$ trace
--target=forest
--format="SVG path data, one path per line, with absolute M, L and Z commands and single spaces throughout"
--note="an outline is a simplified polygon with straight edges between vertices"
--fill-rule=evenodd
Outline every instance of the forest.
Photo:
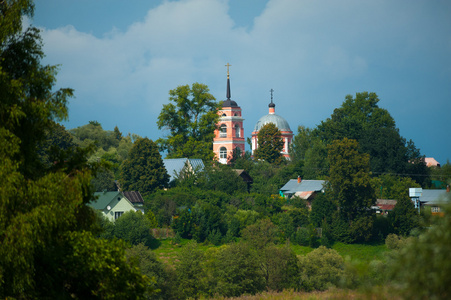
M 261 131 L 258 142 L 272 144 L 252 157 L 249 153 L 234 153 L 227 166 L 215 163 L 211 144 L 220 105 L 209 92 L 207 85 L 196 83 L 169 91 L 169 104 L 164 106 L 156 123 L 157 129 L 170 128 L 170 135 L 155 141 L 132 134 L 123 134 L 117 126 L 112 130 L 105 130 L 97 120 L 69 131 L 62 124 L 68 117 L 67 103 L 74 93 L 69 87 L 55 90 L 57 66 L 42 65 L 43 51 L 39 30 L 31 26 L 22 30 L 22 17 L 33 15 L 33 1 L 0 1 L 0 162 L 0 297 L 10 299 L 171 299 L 235 297 L 279 293 L 285 299 L 294 299 L 303 293 L 328 290 L 348 298 L 348 290 L 355 297 L 446 299 L 450 297 L 451 207 L 443 206 L 443 215 L 435 216 L 425 209 L 418 213 L 408 195 L 409 187 L 446 188 L 451 178 L 451 163 L 447 163 L 440 168 L 426 168 L 424 157 L 414 143 L 403 138 L 388 111 L 379 107 L 376 93 L 364 92 L 346 96 L 343 104 L 315 128 L 299 127 L 291 147 L 291 160 L 280 157 L 279 131 L 270 126 Z M 88 205 L 96 200 L 94 192 L 115 191 L 119 188 L 123 191 L 139 191 L 144 199 L 144 213 L 129 211 L 112 222 Z M 324 190 L 310 202 L 298 197 L 284 198 L 278 192 L 287 180 L 298 178 L 325 180 Z M 164 167 L 162 153 L 168 158 L 202 158 L 204 169 L 170 174 Z M 396 206 L 388 215 L 376 214 L 372 208 L 377 198 L 398 200 Z M 236 169 L 245 170 L 254 180 L 249 186 L 237 174 Z

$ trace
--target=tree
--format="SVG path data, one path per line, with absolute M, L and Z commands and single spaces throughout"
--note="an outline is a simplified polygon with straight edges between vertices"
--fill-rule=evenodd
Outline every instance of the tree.
M 126 250 L 126 256 L 128 260 L 137 264 L 142 273 L 148 277 L 153 279 L 151 283 L 149 284 L 148 289 L 147 299 L 174 299 L 173 290 L 174 281 L 172 271 L 165 267 L 165 266 L 162 262 L 158 260 L 154 252 L 143 244 L 138 244 Z
M 144 195 L 151 193 L 157 189 L 163 188 L 167 186 L 169 180 L 169 176 L 164 166 L 163 161 L 156 145 L 153 141 L 147 138 L 143 138 L 136 141 L 130 151 L 129 158 L 122 163 L 121 170 L 121 183 L 123 190 L 134 191 L 138 191 Z
M 337 251 L 332 249 L 328 249 L 321 245 L 319 248 L 312 251 L 300 259 L 300 269 L 302 270 L 301 281 L 302 288 L 307 291 L 316 290 L 325 290 L 333 286 L 338 284 L 340 279 L 344 273 L 344 261 Z
M 176 264 L 176 272 L 177 282 L 176 286 L 178 287 L 180 294 L 179 299 L 199 297 L 201 295 L 205 292 L 207 285 L 206 281 L 207 277 L 203 263 L 205 259 L 204 251 L 198 248 L 197 242 L 190 242 L 182 248 L 178 256 L 178 260 Z
M 220 248 L 219 250 L 213 258 L 211 276 L 214 280 L 214 292 L 227 297 L 236 297 L 245 294 L 254 294 L 263 291 L 265 287 L 265 283 L 263 275 L 258 263 L 259 259 L 257 253 L 252 251 L 247 245 L 240 243 L 234 243 Z
M 139 211 L 136 212 L 130 211 L 125 213 L 114 222 L 114 229 L 113 233 L 115 237 L 122 239 L 127 242 L 133 245 L 143 244 L 146 246 L 150 247 L 152 242 L 153 238 L 150 231 L 151 227 L 150 221 L 146 218 L 144 214 Z
M 44 55 L 38 29 L 31 27 L 22 31 L 22 16 L 32 16 L 33 8 L 31 1 L 12 1 L 0 2 L 0 145 L 0 160 L 2 164 L 0 173 L 0 298 L 23 299 L 87 299 L 96 297 L 113 299 L 138 298 L 143 294 L 148 278 L 141 275 L 136 266 L 127 262 L 124 253 L 125 245 L 119 241 L 111 242 L 95 237 L 96 218 L 94 212 L 85 204 L 94 199 L 90 184 L 91 178 L 98 165 L 87 163 L 87 151 L 75 148 L 72 156 L 57 155 L 51 167 L 45 167 L 38 151 L 39 146 L 45 143 L 46 134 L 52 136 L 55 122 L 67 119 L 67 100 L 72 94 L 72 89 L 62 89 L 52 92 L 56 79 L 56 67 L 40 65 Z
M 268 123 L 260 129 L 257 136 L 258 138 L 258 147 L 254 153 L 255 158 L 266 161 L 270 163 L 280 164 L 283 160 L 283 157 L 281 153 L 284 145 L 280 130 L 272 123 Z
M 161 150 L 167 151 L 167 158 L 200 158 L 209 161 L 214 158 L 213 145 L 214 132 L 219 116 L 217 113 L 221 106 L 210 93 L 206 85 L 198 83 L 193 83 L 191 88 L 187 85 L 179 86 L 175 89 L 169 91 L 169 99 L 172 103 L 164 105 L 158 118 L 157 124 L 159 129 L 164 129 L 169 130 L 169 135 L 165 138 L 161 138 L 156 141 Z
M 424 162 L 424 158 L 415 146 L 412 141 L 407 142 L 399 133 L 394 120 L 387 110 L 378 106 L 379 99 L 376 93 L 362 92 L 364 93 L 356 93 L 355 99 L 351 95 L 347 95 L 341 107 L 335 109 L 331 117 L 324 121 L 314 130 L 314 134 L 329 145 L 333 141 L 345 138 L 357 140 L 360 146 L 361 151 L 370 155 L 370 161 L 371 171 L 378 173 L 394 172 L 400 174 L 419 174 L 416 176 L 411 176 L 421 183 L 427 178 L 428 172 Z
M 405 236 L 409 235 L 412 229 L 416 228 L 420 225 L 418 212 L 415 208 L 412 200 L 407 198 L 400 198 L 397 202 L 393 210 L 389 215 L 389 219 L 393 228 L 395 233 L 401 235 Z
M 434 218 L 432 225 L 418 237 L 412 238 L 407 242 L 407 245 L 398 252 L 389 263 L 392 278 L 400 290 L 400 294 L 403 298 L 410 299 L 446 299 L 450 298 L 451 292 L 451 263 L 449 259 L 449 254 L 451 250 L 451 207 L 448 205 L 443 207 L 445 216 Z M 428 282 L 424 285 L 418 284 L 420 282 Z M 448 195 L 448 203 L 450 203 L 450 196 Z
M 375 195 L 370 183 L 369 164 L 369 155 L 364 153 L 359 153 L 358 141 L 345 138 L 343 139 L 334 141 L 328 148 L 328 157 L 330 164 L 330 170 L 328 180 L 330 184 L 330 192 L 339 209 L 340 215 L 348 224 L 350 230 L 354 232 L 354 237 L 368 239 L 369 237 L 366 233 L 361 231 L 361 227 L 353 226 L 356 224 L 362 223 L 361 218 L 366 220 L 366 225 L 372 225 L 371 218 L 367 218 L 371 213 L 371 207 L 375 201 Z

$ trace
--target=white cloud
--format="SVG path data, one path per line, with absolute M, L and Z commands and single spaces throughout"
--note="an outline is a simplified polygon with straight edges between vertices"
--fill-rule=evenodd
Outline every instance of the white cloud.
M 136 114 L 136 120 L 127 119 L 122 126 L 135 126 L 137 134 L 154 136 L 158 135 L 155 125 L 159 111 L 168 98 L 168 91 L 178 85 L 199 82 L 208 84 L 213 94 L 220 100 L 225 96 L 225 63 L 231 63 L 232 96 L 246 111 L 246 131 L 250 133 L 255 122 L 266 112 L 270 88 L 274 88 L 278 113 L 286 117 L 294 130 L 300 124 L 313 126 L 332 113 L 333 109 L 341 104 L 345 95 L 365 90 L 387 94 L 408 94 L 418 87 L 395 85 L 396 77 L 411 75 L 404 74 L 406 66 L 415 69 L 415 65 L 430 53 L 441 54 L 450 63 L 450 34 L 442 35 L 451 22 L 442 16 L 442 23 L 434 23 L 434 14 L 439 8 L 426 10 L 420 4 L 405 7 L 406 2 L 380 1 L 368 3 L 356 0 L 340 1 L 270 0 L 261 15 L 255 18 L 253 25 L 245 28 L 237 27 L 228 14 L 228 5 L 236 5 L 233 1 L 215 0 L 182 0 L 178 1 L 164 1 L 158 6 L 150 10 L 142 21 L 133 23 L 127 28 L 116 29 L 99 38 L 91 34 L 78 31 L 72 26 L 43 30 L 47 63 L 62 65 L 58 80 L 60 85 L 74 87 L 78 98 L 71 105 L 75 108 L 86 105 L 100 111 L 107 106 L 114 112 Z M 422 75 L 433 74 L 428 63 L 422 66 Z M 441 69 L 442 77 L 451 72 L 445 61 Z M 431 34 L 439 32 L 439 40 Z M 437 46 L 446 50 L 436 51 Z M 388 96 L 385 103 L 391 104 Z

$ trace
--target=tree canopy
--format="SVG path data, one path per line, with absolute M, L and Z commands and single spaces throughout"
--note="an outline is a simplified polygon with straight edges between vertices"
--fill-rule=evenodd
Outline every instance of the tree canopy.
M 56 67 L 40 64 L 43 57 L 41 40 L 38 29 L 31 27 L 22 31 L 21 17 L 25 14 L 32 16 L 33 6 L 30 0 L 16 1 L 1 1 L 0 6 L 0 100 L 0 160 L 2 164 L 0 171 L 0 275 L 0 298 L 23 299 L 64 299 L 73 298 L 84 299 L 96 297 L 113 299 L 138 298 L 143 294 L 148 281 L 133 264 L 127 262 L 124 251 L 125 245 L 122 241 L 109 242 L 95 237 L 95 214 L 86 204 L 94 198 L 90 184 L 91 176 L 96 170 L 96 165 L 87 163 L 87 150 L 73 149 L 73 155 L 66 157 L 55 152 L 56 161 L 45 164 L 42 153 L 37 150 L 44 143 L 47 136 L 60 129 L 54 122 L 67 119 L 67 100 L 73 94 L 71 89 L 52 90 L 56 82 Z M 55 150 L 64 151 L 56 146 Z
M 258 147 L 255 151 L 254 155 L 256 159 L 264 160 L 270 163 L 280 164 L 283 160 L 282 152 L 284 143 L 281 134 L 280 130 L 272 123 L 268 123 L 261 128 L 257 135 L 258 139 Z
M 179 86 L 175 89 L 169 91 L 169 99 L 171 103 L 164 105 L 158 118 L 157 124 L 159 129 L 164 129 L 170 131 L 166 138 L 161 138 L 156 141 L 162 150 L 167 151 L 167 158 L 201 158 L 207 161 L 212 160 L 214 156 L 213 145 L 214 132 L 219 116 L 217 113 L 221 106 L 209 92 L 209 88 L 205 84 L 193 83 L 191 87 L 188 85 Z
M 121 170 L 121 185 L 123 190 L 128 191 L 138 191 L 144 195 L 154 192 L 157 189 L 163 188 L 167 186 L 169 181 L 169 176 L 167 172 L 157 146 L 153 141 L 147 138 L 143 138 L 136 141 L 130 151 L 129 158 L 122 163 Z
M 341 107 L 335 109 L 331 117 L 322 122 L 314 129 L 313 134 L 328 144 L 335 140 L 346 138 L 358 141 L 361 151 L 370 155 L 370 165 L 371 171 L 375 174 L 391 173 L 402 174 L 408 174 L 418 182 L 423 185 L 428 173 L 423 157 L 412 141 L 407 141 L 401 136 L 393 118 L 386 109 L 378 107 L 379 99 L 375 93 L 362 92 L 356 94 L 355 98 L 351 95 L 347 95 Z

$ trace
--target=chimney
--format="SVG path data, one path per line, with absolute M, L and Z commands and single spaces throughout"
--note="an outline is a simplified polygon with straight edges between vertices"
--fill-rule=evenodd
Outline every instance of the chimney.
M 299 183 L 301 183 L 302 179 L 301 180 L 301 176 L 298 176 L 297 181 Z M 448 192 L 449 190 L 449 185 L 448 187 Z
M 451 186 L 447 185 L 446 192 L 450 193 L 448 192 L 450 192 L 450 187 Z

